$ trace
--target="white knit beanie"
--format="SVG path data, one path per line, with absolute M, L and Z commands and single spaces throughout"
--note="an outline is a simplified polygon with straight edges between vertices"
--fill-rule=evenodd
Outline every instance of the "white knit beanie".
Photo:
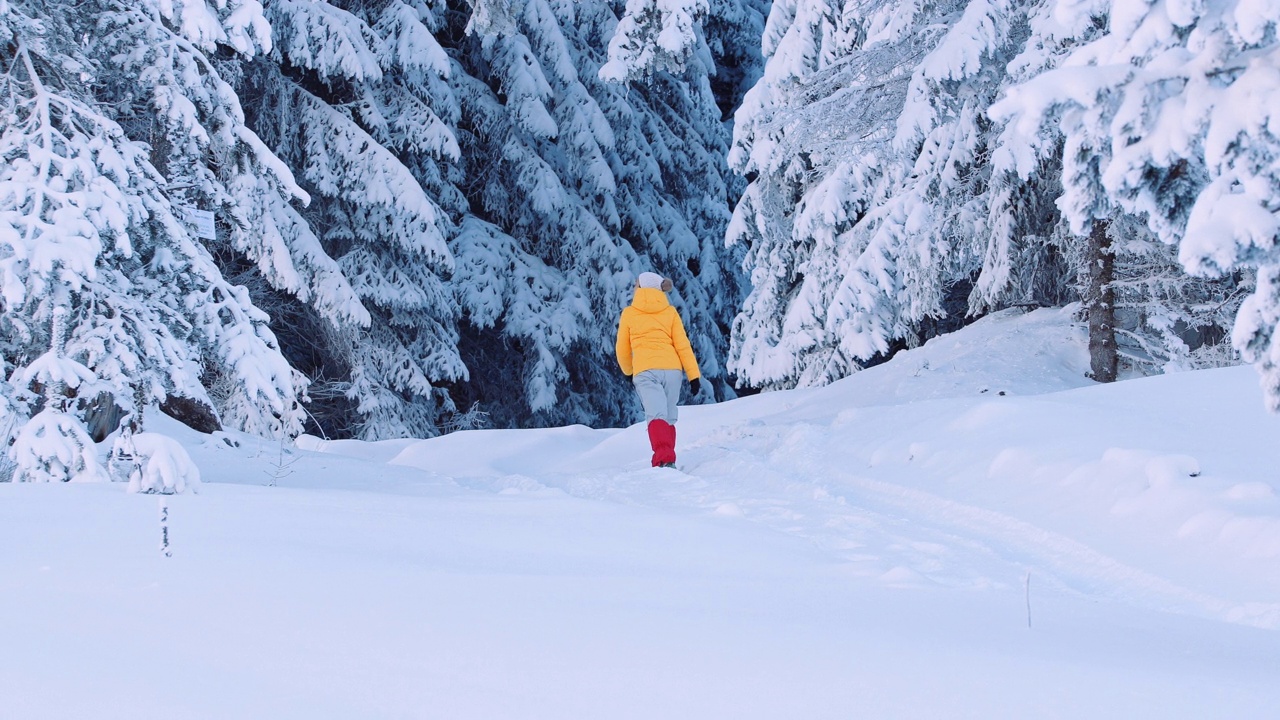
M 658 289 L 664 292 L 669 291 L 672 286 L 669 280 L 665 279 L 657 273 L 649 272 L 643 272 L 638 277 L 637 283 L 639 288 L 645 288 Z
M 663 280 L 662 276 L 652 272 L 642 272 L 638 277 L 637 283 L 639 287 L 643 288 L 660 289 Z

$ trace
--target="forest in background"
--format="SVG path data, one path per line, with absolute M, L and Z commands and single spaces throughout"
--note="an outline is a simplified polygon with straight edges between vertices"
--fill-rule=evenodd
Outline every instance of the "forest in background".
M 141 409 L 157 404 L 201 427 L 222 425 L 266 436 L 427 437 L 459 428 L 629 423 L 636 400 L 612 358 L 614 324 L 641 270 L 668 275 L 707 380 L 694 403 L 726 399 L 741 391 L 825 384 L 996 309 L 1078 303 L 1089 328 L 1094 378 L 1252 361 L 1262 370 L 1270 404 L 1280 398 L 1274 331 L 1280 318 L 1280 7 L 1266 0 L 1037 0 L 473 0 L 0 0 L 0 383 L 0 418 L 18 474 L 29 479 L 63 479 L 96 472 L 92 438 L 141 431 Z

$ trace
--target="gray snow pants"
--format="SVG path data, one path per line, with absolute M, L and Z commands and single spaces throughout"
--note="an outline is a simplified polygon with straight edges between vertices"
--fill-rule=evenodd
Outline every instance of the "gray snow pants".
M 633 383 L 642 403 L 646 422 L 656 419 L 661 419 L 673 424 L 677 421 L 677 406 L 684 374 L 682 370 L 667 370 L 653 369 L 638 373 L 634 376 Z

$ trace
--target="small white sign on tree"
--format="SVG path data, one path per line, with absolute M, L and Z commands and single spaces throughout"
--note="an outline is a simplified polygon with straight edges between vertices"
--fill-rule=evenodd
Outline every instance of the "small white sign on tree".
M 179 206 L 187 222 L 193 225 L 199 238 L 211 240 L 216 240 L 216 228 L 213 211 L 186 206 Z

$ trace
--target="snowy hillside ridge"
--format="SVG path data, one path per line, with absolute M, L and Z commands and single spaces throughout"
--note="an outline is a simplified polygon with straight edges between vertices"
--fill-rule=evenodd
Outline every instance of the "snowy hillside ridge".
M 1280 507 L 1272 471 L 1280 457 L 1273 441 L 1280 419 L 1266 413 L 1258 397 L 1256 372 L 1246 368 L 1189 372 L 1100 386 L 1084 377 L 1089 364 L 1082 330 L 1069 309 L 1001 312 L 823 389 L 773 392 L 708 407 L 684 407 L 679 425 L 681 484 L 661 483 L 647 470 L 643 426 L 598 430 L 581 427 L 461 432 L 425 441 L 372 444 L 299 439 L 299 447 L 421 469 L 475 488 L 504 492 L 550 490 L 588 499 L 696 509 L 752 519 L 847 555 L 865 574 L 913 584 L 977 588 L 1016 580 L 1017 569 L 997 578 L 949 561 L 956 549 L 941 541 L 935 551 L 859 561 L 866 540 L 848 532 L 868 510 L 908 514 L 938 533 L 977 537 L 1004 561 L 1071 590 L 1269 628 L 1280 626 Z
M 203 435 L 161 416 L 146 418 L 149 431 L 175 437 L 200 469 L 200 493 L 154 498 L 127 493 L 124 483 L 0 484 L 0 695 L 6 716 L 47 720 L 263 717 L 321 720 L 386 717 L 746 720 L 869 718 L 1128 718 L 1270 720 L 1280 703 L 1280 501 L 1276 498 L 1280 419 L 1264 411 L 1251 368 L 1193 371 L 1103 385 L 1085 379 L 1084 331 L 1066 310 L 1000 313 L 825 388 L 776 392 L 680 410 L 678 470 L 649 468 L 643 427 L 464 431 L 429 440 L 360 441 L 301 438 L 297 447 L 240 433 Z M 145 669 L 158 658 L 178 669 L 159 684 Z

